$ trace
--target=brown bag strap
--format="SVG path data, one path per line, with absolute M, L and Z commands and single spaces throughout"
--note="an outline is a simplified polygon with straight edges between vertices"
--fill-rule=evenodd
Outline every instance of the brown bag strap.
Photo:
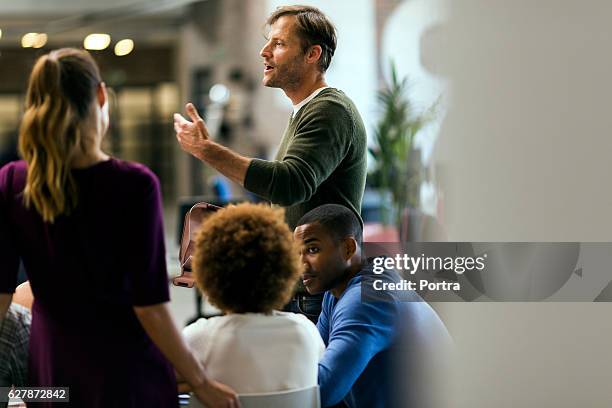
M 179 259 L 181 275 L 188 274 L 188 280 L 192 281 L 191 273 L 192 269 L 191 264 L 191 259 L 194 248 L 194 243 L 195 237 L 205 219 L 211 214 L 222 208 L 205 202 L 199 202 L 192 206 L 190 210 L 185 215 L 181 237 L 179 251 Z M 173 280 L 175 284 L 183 281 L 180 276 Z M 189 285 L 183 284 L 179 286 L 193 286 L 193 281 Z

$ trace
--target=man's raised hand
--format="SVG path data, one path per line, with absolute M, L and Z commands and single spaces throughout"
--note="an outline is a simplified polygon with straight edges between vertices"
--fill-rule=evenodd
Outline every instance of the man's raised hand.
M 200 116 L 195 107 L 192 103 L 188 103 L 186 106 L 187 113 L 191 120 L 189 121 L 179 113 L 174 113 L 174 126 L 177 140 L 183 150 L 202 160 L 203 160 L 203 152 L 209 139 L 209 134 L 203 119 Z

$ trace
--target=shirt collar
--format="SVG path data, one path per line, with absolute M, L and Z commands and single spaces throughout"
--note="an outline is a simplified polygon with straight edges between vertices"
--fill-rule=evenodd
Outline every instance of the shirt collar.
M 323 90 L 327 88 L 329 88 L 329 86 L 323 86 L 325 87 L 318 88 L 307 97 L 303 100 L 297 104 L 293 105 L 293 112 L 292 117 L 294 117 L 298 112 L 301 108 L 313 99 Z

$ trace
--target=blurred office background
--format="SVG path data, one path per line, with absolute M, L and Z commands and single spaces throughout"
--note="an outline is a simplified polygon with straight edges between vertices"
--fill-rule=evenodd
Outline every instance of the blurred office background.
M 141 1 L 113 0 L 103 2 L 91 0 L 8 1 L 0 4 L 0 148 L 7 152 L 13 148 L 22 108 L 27 76 L 36 57 L 51 49 L 67 46 L 83 47 L 87 35 L 95 33 L 109 35 L 91 44 L 104 49 L 91 51 L 99 63 L 106 82 L 113 90 L 111 127 L 107 139 L 107 148 L 119 158 L 141 161 L 152 168 L 162 181 L 165 203 L 172 206 L 178 197 L 189 195 L 208 195 L 213 191 L 206 169 L 181 152 L 173 138 L 172 113 L 181 112 L 186 101 L 192 101 L 203 111 L 216 138 L 245 154 L 262 157 L 271 157 L 286 124 L 292 107 L 282 91 L 261 87 L 262 60 L 258 53 L 264 43 L 264 23 L 268 14 L 283 2 L 272 0 Z M 321 7 L 334 20 L 339 32 L 339 47 L 327 75 L 330 84 L 346 91 L 356 103 L 369 130 L 377 119 L 376 92 L 384 81 L 384 71 L 394 53 L 398 61 L 403 58 L 401 47 L 386 38 L 401 37 L 400 33 L 387 33 L 389 27 L 400 31 L 396 15 L 402 7 L 399 0 L 358 0 L 349 2 L 311 1 L 307 3 Z
M 262 64 L 259 52 L 264 43 L 264 20 L 277 5 L 289 3 L 313 4 L 328 14 L 338 27 L 339 46 L 327 75 L 328 83 L 345 91 L 356 103 L 365 121 L 372 147 L 384 110 L 376 93 L 390 86 L 392 61 L 400 78 L 409 78 L 406 93 L 416 113 L 435 106 L 435 116 L 415 135 L 414 152 L 406 165 L 419 167 L 418 194 L 390 229 L 380 226 L 393 195 L 370 186 L 364 204 L 364 215 L 374 239 L 396 238 L 406 224 L 405 239 L 468 241 L 609 241 L 612 234 L 612 196 L 607 182 L 612 171 L 609 104 L 611 67 L 612 4 L 598 1 L 543 0 L 538 2 L 493 0 L 351 0 L 282 2 L 277 0 L 140 0 L 1 0 L 0 9 L 0 163 L 13 156 L 28 72 L 37 56 L 51 49 L 66 46 L 82 47 L 88 34 L 107 34 L 111 39 L 103 50 L 92 50 L 113 93 L 107 149 L 119 158 L 144 162 L 159 176 L 164 192 L 169 272 L 177 273 L 176 244 L 181 205 L 199 196 L 214 199 L 253 199 L 178 149 L 172 126 L 172 113 L 181 112 L 186 101 L 193 101 L 203 112 L 216 139 L 244 154 L 270 159 L 291 113 L 290 103 L 281 91 L 261 86 Z M 612 363 L 612 310 L 607 303 L 500 303 L 478 302 L 435 304 L 456 342 L 454 368 L 431 384 L 432 390 L 443 395 L 447 407 L 610 407 L 612 390 L 608 385 Z M 174 313 L 180 323 L 194 314 L 192 294 L 181 288 L 173 288 Z M 579 277 L 573 276 L 566 285 L 580 285 Z

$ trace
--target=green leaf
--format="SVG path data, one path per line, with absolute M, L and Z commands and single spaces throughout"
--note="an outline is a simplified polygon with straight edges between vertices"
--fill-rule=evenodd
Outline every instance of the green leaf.
M 375 146 L 367 148 L 375 162 L 370 176 L 379 188 L 390 193 L 393 200 L 393 205 L 397 214 L 401 214 L 401 210 L 407 206 L 417 207 L 418 201 L 418 190 L 422 178 L 420 169 L 415 168 L 411 161 L 413 157 L 415 137 L 426 125 L 435 119 L 440 98 L 431 106 L 423 112 L 419 113 L 414 111 L 412 103 L 407 96 L 409 89 L 408 78 L 399 78 L 395 64 L 391 60 L 391 80 L 388 86 L 377 93 L 377 100 L 382 109 L 381 116 L 374 132 L 374 140 Z

